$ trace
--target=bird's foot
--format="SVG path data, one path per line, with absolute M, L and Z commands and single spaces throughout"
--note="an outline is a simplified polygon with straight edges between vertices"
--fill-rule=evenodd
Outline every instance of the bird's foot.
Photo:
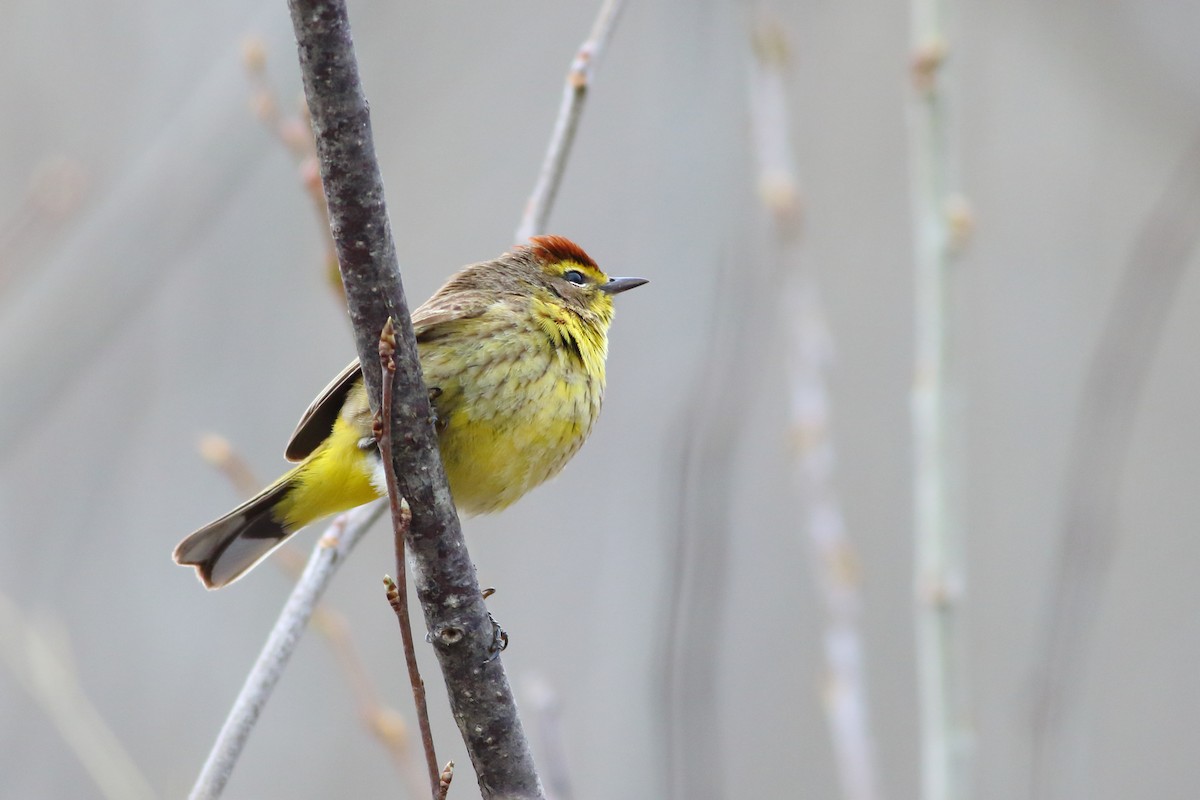
M 509 638 L 507 633 L 499 624 L 489 610 L 488 617 L 493 629 L 493 638 L 488 648 L 489 656 L 487 663 L 494 662 L 507 647 L 509 642 Z M 484 600 L 492 596 L 496 591 L 493 587 L 489 587 L 482 590 L 481 594 Z

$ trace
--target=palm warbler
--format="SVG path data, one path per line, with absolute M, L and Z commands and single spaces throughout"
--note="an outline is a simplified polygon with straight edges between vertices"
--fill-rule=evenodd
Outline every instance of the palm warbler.
M 457 509 L 470 515 L 499 511 L 559 472 L 584 442 L 598 416 L 604 391 L 608 328 L 613 315 L 612 295 L 647 283 L 641 278 L 608 278 L 579 246 L 561 236 L 539 236 L 494 260 L 466 266 L 411 315 L 424 378 L 434 410 L 441 454 Z M 300 528 L 322 517 L 369 502 L 386 492 L 367 396 L 357 359 L 327 386 L 303 415 L 286 449 L 286 458 L 300 464 L 247 502 L 184 539 L 173 552 L 176 563 L 195 566 L 203 585 L 214 589 L 235 581 Z

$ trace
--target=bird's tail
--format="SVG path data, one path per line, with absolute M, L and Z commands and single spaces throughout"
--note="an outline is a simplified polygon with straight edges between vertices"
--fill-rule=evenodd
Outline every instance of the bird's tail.
M 194 532 L 181 542 L 174 551 L 174 559 L 177 564 L 194 566 L 202 582 L 209 589 L 220 588 L 234 581 L 258 563 L 299 529 L 302 525 L 288 524 L 279 507 L 291 491 L 299 485 L 300 466 L 229 513 Z

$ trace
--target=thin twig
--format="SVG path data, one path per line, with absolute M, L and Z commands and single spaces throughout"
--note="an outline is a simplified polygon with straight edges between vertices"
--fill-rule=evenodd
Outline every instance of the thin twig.
M 381 410 L 392 418 L 391 464 L 399 487 L 413 514 L 407 542 L 414 568 L 415 586 L 449 695 L 451 709 L 475 769 L 483 798 L 544 798 L 502 661 L 492 653 L 494 634 L 447 485 L 400 274 L 385 205 L 382 180 L 375 155 L 368 107 L 361 87 L 344 0 L 289 0 L 325 193 L 367 395 L 374 410 L 379 411 L 383 380 L 378 355 L 379 335 L 390 316 L 397 325 L 396 391 L 392 408 Z
M 912 0 L 912 83 L 910 152 L 915 256 L 915 359 L 912 407 L 914 462 L 914 549 L 915 619 L 922 759 L 922 797 L 926 800 L 962 800 L 969 795 L 972 736 L 967 713 L 964 628 L 961 613 L 965 576 L 962 562 L 965 533 L 951 500 L 949 483 L 958 465 L 952 463 L 948 415 L 949 308 L 950 284 L 969 218 L 961 201 L 954 200 L 952 144 L 947 113 L 945 20 L 947 0 Z
M 189 796 L 190 800 L 205 800 L 220 796 L 259 716 L 295 649 L 319 600 L 340 564 L 383 511 L 383 503 L 375 503 L 338 515 L 314 548 L 304 572 L 292 591 L 256 662 L 248 675 Z
M 805 512 L 811 567 L 824 607 L 824 653 L 828 678 L 823 700 L 843 796 L 847 800 L 877 800 L 881 797 L 868 709 L 864 649 L 860 629 L 861 601 L 857 551 L 845 530 L 845 518 L 833 482 L 834 455 L 829 411 L 830 397 L 824 376 L 832 360 L 832 344 L 814 275 L 801 265 L 799 246 L 802 212 L 798 181 L 790 144 L 791 136 L 785 86 L 789 49 L 784 32 L 777 22 L 767 22 L 753 33 L 755 61 L 750 88 L 752 137 L 759 173 L 758 189 L 765 208 L 771 214 L 777 270 L 784 275 L 783 318 L 789 329 L 791 388 L 791 422 L 797 482 Z
M 454 775 L 454 761 L 447 762 L 439 777 L 439 782 L 438 791 L 436 795 L 436 800 L 445 800 L 452 782 Z
M 535 187 L 516 231 L 516 241 L 522 242 L 531 237 L 545 232 L 547 221 L 558 191 L 598 61 L 612 33 L 623 6 L 623 0 L 604 0 L 588 37 L 581 46 L 570 67 L 552 134 Z
M 432 785 L 436 796 L 439 780 L 439 774 L 427 708 L 425 687 L 416 662 L 415 648 L 411 631 L 411 622 L 407 602 L 403 599 L 406 591 L 405 571 L 398 569 L 398 581 L 386 574 L 383 579 L 387 600 L 396 615 L 401 628 L 404 653 L 418 719 L 422 742 Z M 393 515 L 398 538 L 406 533 L 411 517 L 406 504 L 401 501 L 399 523 Z M 398 556 L 403 559 L 402 551 Z
M 19 608 L 9 597 L 0 592 L 0 657 L 23 688 L 39 706 L 96 787 L 98 794 L 108 800 L 153 800 L 157 795 L 149 781 L 86 693 L 71 660 L 56 650 L 50 638 L 24 618 Z
M 1042 640 L 1034 667 L 1035 696 L 1031 772 L 1033 798 L 1061 797 L 1053 783 L 1069 744 L 1065 737 L 1086 676 L 1082 673 L 1096 616 L 1105 605 L 1102 598 L 1120 533 L 1118 501 L 1122 469 L 1127 458 L 1139 401 L 1171 307 L 1200 238 L 1200 141 L 1198 137 L 1184 154 L 1142 226 L 1130 252 L 1094 350 L 1081 393 L 1066 475 L 1066 498 Z
M 433 796 L 439 794 L 440 774 L 428 713 L 424 683 L 420 675 L 416 656 L 408 605 L 405 541 L 411 522 L 411 511 L 400 494 L 392 464 L 391 414 L 381 413 L 375 416 L 375 433 L 384 467 L 385 478 L 394 530 L 394 544 L 396 563 L 396 579 L 385 576 L 384 581 L 387 591 L 387 598 L 399 621 L 407 670 L 409 675 Z M 393 321 L 389 318 L 380 336 L 379 353 L 384 380 L 381 407 L 388 410 L 392 407 L 396 366 L 395 361 L 396 339 Z

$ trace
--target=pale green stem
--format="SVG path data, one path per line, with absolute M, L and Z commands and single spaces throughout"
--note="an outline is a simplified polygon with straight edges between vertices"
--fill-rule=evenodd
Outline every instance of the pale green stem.
M 968 220 L 953 187 L 953 150 L 946 107 L 946 2 L 942 0 L 912 0 L 913 57 L 910 148 L 915 258 L 915 362 L 912 395 L 914 471 L 914 547 L 915 621 L 922 760 L 922 800 L 963 800 L 969 796 L 972 736 L 967 713 L 961 604 L 964 586 L 963 545 L 964 532 L 955 505 L 952 481 L 957 480 L 949 421 L 950 283 Z

